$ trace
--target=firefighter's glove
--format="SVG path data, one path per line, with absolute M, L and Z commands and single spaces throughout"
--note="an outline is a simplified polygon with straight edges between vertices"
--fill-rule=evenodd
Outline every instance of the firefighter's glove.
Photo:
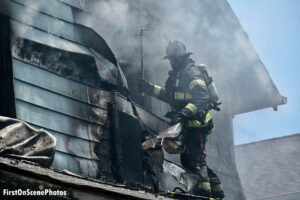
M 193 117 L 193 113 L 189 110 L 185 108 L 181 110 L 181 111 L 174 115 L 174 116 L 171 120 L 170 124 L 172 125 L 176 124 L 180 122 L 184 123 L 186 120 L 194 118 Z
M 171 120 L 170 125 L 172 125 L 176 124 L 180 122 L 183 122 L 184 121 L 184 117 L 180 112 L 176 114 L 175 114 Z
M 207 113 L 208 112 L 204 110 L 200 110 L 196 113 L 195 117 L 196 119 L 202 122 L 204 121 Z
M 139 92 L 143 93 L 144 92 L 147 94 L 152 94 L 154 87 L 155 86 L 151 83 L 143 79 L 139 79 L 138 88 Z
M 223 103 L 221 102 L 216 102 L 214 103 L 213 104 L 213 109 L 217 111 L 220 111 L 221 109 L 219 106 Z

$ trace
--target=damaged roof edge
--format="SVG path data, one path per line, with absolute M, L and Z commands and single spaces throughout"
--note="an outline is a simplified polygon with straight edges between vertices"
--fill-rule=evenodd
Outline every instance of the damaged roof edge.
M 264 104 L 257 105 L 259 104 L 257 104 L 255 108 L 251 107 L 244 107 L 244 108 L 237 111 L 238 110 L 233 110 L 232 113 L 233 115 L 237 115 L 242 114 L 259 110 L 264 109 L 271 108 L 275 111 L 279 110 L 278 109 L 278 106 L 287 104 L 287 97 L 281 96 L 279 93 L 278 98 L 277 98 L 270 103 Z
M 278 110 L 278 106 L 282 105 L 287 104 L 287 97 L 281 95 L 273 80 L 272 79 L 268 70 L 260 58 L 252 44 L 249 38 L 240 21 L 233 10 L 228 1 L 226 1 L 224 2 L 231 11 L 232 17 L 237 20 L 236 21 L 237 25 L 239 26 L 242 33 L 243 34 L 244 34 L 248 41 L 250 48 L 252 48 L 255 53 L 255 55 L 260 63 L 262 67 L 262 71 L 263 69 L 267 75 L 268 78 L 272 87 L 273 91 L 275 91 L 275 94 L 270 101 L 268 105 L 261 105 L 254 108 L 255 107 L 250 108 L 246 108 L 242 110 L 233 112 L 233 114 L 241 114 L 267 108 L 272 107 L 274 111 L 277 111 Z
M 287 135 L 275 137 L 273 138 L 265 139 L 257 141 L 255 141 L 247 143 L 236 145 L 235 144 L 235 148 L 237 148 L 250 145 L 261 144 L 266 142 L 270 142 L 279 140 L 284 139 L 295 137 L 300 137 L 300 133 L 295 133 L 293 134 Z
M 126 188 L 126 185 L 111 184 L 93 180 L 65 172 L 59 171 L 55 171 L 51 169 L 41 167 L 36 165 L 32 165 L 32 163 L 27 163 L 24 161 L 19 161 L 14 159 L 8 158 L 0 157 L 0 170 L 4 175 L 6 171 L 11 172 L 21 179 L 24 177 L 32 178 L 38 181 L 43 181 L 52 184 L 61 186 L 68 191 L 76 190 L 87 194 L 91 193 L 96 194 L 99 198 L 105 196 L 110 195 L 111 199 L 116 199 L 117 196 L 121 199 L 146 199 L 150 200 L 163 199 L 167 199 L 167 198 L 142 191 L 139 191 Z M 72 195 L 76 195 L 77 192 L 69 194 Z

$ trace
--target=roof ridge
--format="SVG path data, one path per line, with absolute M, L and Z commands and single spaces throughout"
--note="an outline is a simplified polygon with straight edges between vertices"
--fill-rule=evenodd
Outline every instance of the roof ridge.
M 253 144 L 266 142 L 269 141 L 281 139 L 290 137 L 299 136 L 300 136 L 300 133 L 296 133 L 288 135 L 287 135 L 275 137 L 261 140 L 257 141 L 255 141 L 247 143 L 236 145 L 233 146 L 236 147 L 237 147 L 249 145 Z

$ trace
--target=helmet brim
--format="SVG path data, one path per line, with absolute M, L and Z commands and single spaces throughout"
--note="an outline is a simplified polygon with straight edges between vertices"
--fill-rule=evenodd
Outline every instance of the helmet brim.
M 175 56 L 179 57 L 184 56 L 189 56 L 193 53 L 189 52 L 188 53 L 176 55 L 172 55 Z M 165 56 L 162 58 L 163 60 L 168 59 L 173 56 L 166 56 L 168 55 Z

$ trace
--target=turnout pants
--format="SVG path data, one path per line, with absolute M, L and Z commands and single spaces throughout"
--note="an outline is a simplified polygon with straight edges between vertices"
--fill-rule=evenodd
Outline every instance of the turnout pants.
M 181 155 L 181 162 L 183 166 L 190 171 L 198 175 L 200 180 L 197 186 L 196 193 L 199 195 L 207 196 L 217 198 L 224 198 L 224 192 L 222 187 L 221 182 L 217 175 L 209 168 L 207 166 L 205 159 L 206 155 L 205 150 L 205 145 L 207 136 L 206 132 L 200 129 L 192 128 L 188 128 L 184 127 L 181 136 L 182 136 L 181 140 L 185 146 L 185 151 Z

